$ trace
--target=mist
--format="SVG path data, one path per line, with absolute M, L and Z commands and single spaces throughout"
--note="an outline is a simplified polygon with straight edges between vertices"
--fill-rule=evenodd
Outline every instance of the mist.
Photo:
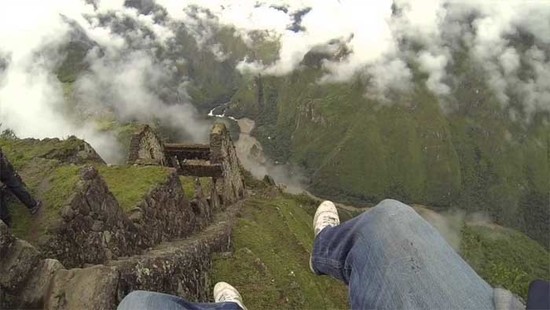
M 17 136 L 38 138 L 53 137 L 65 138 L 71 135 L 87 140 L 108 163 L 122 162 L 124 153 L 114 133 L 98 129 L 97 120 L 113 118 L 120 122 L 159 123 L 178 132 L 189 141 L 206 142 L 210 126 L 190 103 L 186 91 L 187 80 L 180 75 L 175 83 L 175 66 L 185 61 L 183 57 L 176 61 L 155 58 L 156 49 L 162 48 L 174 35 L 167 26 L 156 24 L 151 16 L 140 14 L 136 9 L 124 7 L 122 1 L 104 1 L 92 3 L 67 0 L 43 1 L 25 0 L 5 4 L 0 14 L 0 56 L 3 64 L 0 68 L 0 122 L 4 128 L 11 128 Z M 67 43 L 74 42 L 91 46 L 85 58 L 87 70 L 71 83 L 62 83 L 58 78 L 56 71 L 68 55 L 62 49 Z M 132 20 L 135 26 L 122 33 L 115 31 L 115 27 L 128 20 Z M 72 96 L 67 96 L 68 87 L 72 92 Z
M 186 54 L 163 58 L 162 53 L 174 45 L 175 29 L 182 26 L 193 36 L 201 52 L 213 54 L 218 61 L 228 60 L 228 50 L 211 38 L 221 27 L 230 27 L 244 43 L 253 46 L 251 37 L 260 35 L 265 39 L 279 42 L 278 59 L 271 63 L 264 63 L 244 57 L 236 62 L 234 68 L 246 74 L 285 75 L 300 69 L 304 55 L 313 50 L 320 50 L 333 55 L 322 62 L 324 75 L 318 83 L 339 83 L 359 78 L 367 81 L 365 96 L 386 100 L 389 92 L 406 92 L 415 84 L 415 69 L 427 74 L 426 87 L 438 96 L 445 111 L 452 111 L 458 103 L 449 100 L 454 78 L 450 69 L 456 61 L 456 50 L 465 50 L 487 75 L 487 82 L 503 107 L 514 107 L 527 122 L 537 112 L 550 112 L 550 1 L 501 1 L 391 0 L 368 1 L 352 0 L 302 1 L 246 0 L 179 1 L 173 0 L 129 1 L 21 0 L 4 3 L 0 17 L 0 122 L 21 137 L 64 137 L 72 135 L 88 140 L 108 162 L 121 161 L 121 151 L 114 133 L 97 130 L 97 119 L 112 118 L 121 122 L 161 123 L 180 133 L 187 141 L 202 142 L 206 140 L 209 125 L 192 105 L 187 91 L 190 80 L 185 73 Z M 73 98 L 67 98 L 68 83 L 61 83 L 55 72 L 66 58 L 63 48 L 67 42 L 90 45 L 85 56 L 85 69 L 72 84 Z
M 453 78 L 449 69 L 456 60 L 453 51 L 466 49 L 470 57 L 478 63 L 488 76 L 488 83 L 504 108 L 510 106 L 511 97 L 517 96 L 523 99 L 518 103 L 527 121 L 536 112 L 549 112 L 550 70 L 550 1 L 491 1 L 473 0 L 461 1 L 429 0 L 363 1 L 357 0 L 339 1 L 335 0 L 323 1 L 304 0 L 300 1 L 190 1 L 178 6 L 177 1 L 159 0 L 158 2 L 173 9 L 177 14 L 169 10 L 174 18 L 189 21 L 199 18 L 207 20 L 222 27 L 233 27 L 245 42 L 252 32 L 263 33 L 265 38 L 280 41 L 277 62 L 269 64 L 243 59 L 236 68 L 243 72 L 282 76 L 300 68 L 300 62 L 308 52 L 323 46 L 328 47 L 336 42 L 347 51 L 346 56 L 325 60 L 323 64 L 325 75 L 319 82 L 345 82 L 363 75 L 369 82 L 365 95 L 384 99 L 389 91 L 406 91 L 410 89 L 412 77 L 411 64 L 418 66 L 418 70 L 428 74 L 426 87 L 440 97 L 444 110 L 452 110 L 447 97 L 450 93 Z M 197 7 L 210 14 L 187 14 L 191 5 L 196 12 Z

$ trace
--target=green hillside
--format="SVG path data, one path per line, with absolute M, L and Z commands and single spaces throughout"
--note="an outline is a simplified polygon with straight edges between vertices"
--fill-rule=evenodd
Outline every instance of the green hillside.
M 128 210 L 133 207 L 153 188 L 168 180 L 169 168 L 153 166 L 105 166 L 95 152 L 93 156 L 84 156 L 82 151 L 86 146 L 85 141 L 72 137 L 65 140 L 55 139 L 23 139 L 0 137 L 0 146 L 5 155 L 13 165 L 32 195 L 43 202 L 43 212 L 35 217 L 30 216 L 27 208 L 11 195 L 6 195 L 13 224 L 12 230 L 16 236 L 32 243 L 37 242 L 39 238 L 45 238 L 61 219 L 61 212 L 70 200 L 79 183 L 81 169 L 86 166 L 95 166 L 124 210 Z
M 237 287 L 244 299 L 245 305 L 251 309 L 348 309 L 347 289 L 342 283 L 327 277 L 319 277 L 310 272 L 308 263 L 313 241 L 312 218 L 317 205 L 313 200 L 298 196 L 277 194 L 270 190 L 268 193 L 256 192 L 255 196 L 246 203 L 242 211 L 233 235 L 233 254 L 221 254 L 215 259 L 212 282 L 225 281 Z M 493 225 L 464 225 L 461 237 L 461 254 L 470 265 L 487 281 L 492 285 L 506 288 L 526 299 L 528 284 L 536 278 L 550 278 L 550 268 L 547 263 L 547 258 L 550 253 L 534 241 L 521 233 Z M 340 218 L 345 220 L 347 214 Z
M 266 40 L 262 33 L 251 34 L 246 43 L 230 27 L 212 28 L 206 42 L 199 44 L 185 25 L 175 25 L 176 38 L 165 46 L 156 46 L 155 61 L 181 60 L 160 97 L 173 95 L 182 78 L 189 79 L 187 91 L 193 104 L 204 114 L 213 107 L 229 102 L 229 116 L 254 118 L 257 126 L 253 133 L 262 144 L 268 156 L 279 163 L 291 163 L 303 168 L 309 181 L 308 188 L 311 192 L 336 200 L 361 205 L 375 202 L 388 197 L 410 202 L 431 205 L 441 209 L 457 208 L 472 212 L 486 212 L 500 224 L 523 231 L 550 249 L 550 159 L 550 125 L 548 113 L 538 113 L 528 119 L 520 98 L 514 97 L 508 105 L 501 104 L 488 84 L 490 77 L 470 55 L 466 47 L 452 47 L 452 61 L 446 70 L 452 78 L 446 81 L 451 90 L 448 96 L 440 98 L 426 88 L 427 75 L 419 71 L 419 65 L 412 60 L 407 64 L 413 73 L 413 87 L 405 93 L 389 92 L 385 101 L 374 98 L 368 78 L 358 77 L 346 83 L 317 83 L 323 74 L 322 61 L 336 56 L 312 51 L 306 54 L 299 68 L 287 76 L 273 76 L 240 74 L 235 67 L 244 59 L 270 64 L 277 60 L 279 42 Z M 58 70 L 58 79 L 71 83 L 85 69 L 83 47 L 77 40 L 66 45 L 67 59 Z M 225 56 L 220 58 L 212 51 L 214 46 Z M 126 125 L 114 131 L 124 136 Z M 517 40 L 512 44 L 525 44 Z
M 293 195 L 285 194 L 261 181 L 253 179 L 249 173 L 245 173 L 247 186 L 252 190 L 239 215 L 232 237 L 233 251 L 229 253 L 221 253 L 213 260 L 212 281 L 226 281 L 236 286 L 244 297 L 246 305 L 252 309 L 275 308 L 286 309 L 347 309 L 347 288 L 341 283 L 327 277 L 316 276 L 310 272 L 308 262 L 313 242 L 312 217 L 319 202 L 304 195 Z M 5 153 L 14 163 L 32 193 L 45 202 L 45 212 L 37 218 L 31 218 L 25 208 L 14 200 L 10 200 L 10 208 L 13 218 L 13 231 L 17 236 L 32 242 L 47 236 L 48 229 L 60 219 L 60 210 L 78 183 L 80 166 L 85 163 L 95 165 L 117 199 L 125 209 L 135 204 L 153 187 L 167 179 L 167 169 L 153 166 L 139 167 L 108 167 L 84 157 L 73 158 L 70 154 L 83 147 L 84 142 L 75 138 L 42 140 L 2 138 L 0 144 Z M 494 286 L 502 286 L 525 298 L 529 282 L 537 278 L 550 278 L 550 269 L 547 259 L 550 253 L 539 244 L 520 232 L 494 225 L 463 225 L 460 250 L 462 255 L 481 276 Z M 192 195 L 191 185 L 195 182 L 190 178 L 181 178 L 186 194 Z M 339 209 L 341 221 L 347 220 L 360 213 Z M 206 179 L 201 181 L 205 189 L 210 186 Z M 76 164 L 67 163 L 68 159 L 81 161 Z
M 443 102 L 425 87 L 423 74 L 415 73 L 415 87 L 406 93 L 393 94 L 390 104 L 368 98 L 369 87 L 358 77 L 353 83 L 316 83 L 322 72 L 313 67 L 305 67 L 285 77 L 248 77 L 233 97 L 230 105 L 231 113 L 237 117 L 246 116 L 256 120 L 257 127 L 253 133 L 259 140 L 270 157 L 279 162 L 291 162 L 304 168 L 310 180 L 309 189 L 314 193 L 340 201 L 362 204 L 375 202 L 387 197 L 444 208 L 454 207 L 465 210 L 487 212 L 500 224 L 520 229 L 546 246 L 550 247 L 550 211 L 548 207 L 550 182 L 550 169 L 548 157 L 550 150 L 550 125 L 547 114 L 537 114 L 530 122 L 510 120 L 511 107 L 503 108 L 486 85 L 484 73 L 471 60 L 463 58 L 454 68 L 458 73 L 452 89 L 453 94 L 445 104 L 456 107 L 451 111 L 441 109 Z

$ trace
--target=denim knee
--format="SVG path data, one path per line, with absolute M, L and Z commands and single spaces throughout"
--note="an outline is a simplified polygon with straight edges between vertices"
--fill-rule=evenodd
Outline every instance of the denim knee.
M 367 221 L 371 223 L 375 223 L 379 226 L 381 226 L 405 219 L 409 220 L 414 219 L 419 216 L 413 208 L 399 201 L 392 199 L 385 199 L 378 204 L 370 210 L 362 214 L 362 222 Z
M 145 291 L 137 290 L 136 291 L 132 291 L 131 293 L 124 297 L 124 298 L 119 305 L 117 309 L 117 310 L 136 309 L 141 307 L 146 304 L 155 293 Z

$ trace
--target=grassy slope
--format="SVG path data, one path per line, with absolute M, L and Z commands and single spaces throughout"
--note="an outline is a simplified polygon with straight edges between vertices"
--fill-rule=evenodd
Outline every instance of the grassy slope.
M 312 239 L 311 217 L 304 208 L 311 207 L 302 205 L 296 200 L 279 196 L 274 198 L 252 198 L 246 203 L 233 235 L 234 256 L 228 258 L 220 257 L 214 260 L 213 282 L 226 281 L 237 287 L 244 298 L 244 302 L 249 309 L 347 309 L 347 288 L 342 284 L 327 277 L 318 277 L 312 274 L 308 267 L 313 238 Z
M 484 279 L 494 287 L 500 286 L 510 290 L 527 300 L 528 284 L 535 279 L 550 279 L 550 253 L 539 244 L 520 232 L 498 226 L 466 225 L 462 231 L 461 254 L 478 273 Z
M 339 282 L 326 277 L 317 277 L 309 271 L 308 261 L 313 241 L 311 222 L 315 206 L 311 200 L 303 196 L 279 195 L 275 197 L 266 197 L 258 196 L 249 200 L 244 207 L 233 234 L 234 253 L 230 258 L 224 255 L 217 257 L 214 261 L 213 282 L 226 281 L 236 286 L 243 296 L 245 304 L 251 309 L 341 309 L 348 308 L 346 287 Z M 538 278 L 550 278 L 550 272 L 547 259 L 550 253 L 524 234 L 497 226 L 480 226 L 468 225 L 462 230 L 461 254 L 478 273 L 493 286 L 502 286 L 525 298 L 529 281 Z M 342 221 L 349 217 L 349 213 L 342 216 Z
M 0 139 L 0 146 L 7 157 L 21 176 L 31 194 L 38 199 L 43 201 L 44 209 L 38 217 L 31 217 L 26 207 L 21 204 L 17 199 L 11 196 L 8 202 L 13 224 L 13 231 L 19 237 L 34 242 L 61 220 L 59 212 L 68 202 L 80 179 L 79 172 L 83 166 L 63 163 L 62 159 L 64 155 L 72 154 L 81 144 L 81 140 L 74 138 L 64 140 L 52 139 L 41 140 L 27 139 Z M 167 180 L 170 171 L 166 168 L 149 166 L 145 167 L 124 166 L 116 167 L 108 167 L 94 163 L 90 163 L 96 166 L 114 195 L 124 210 L 128 210 L 142 199 L 152 189 L 159 184 Z
M 150 190 L 167 181 L 170 172 L 168 168 L 157 166 L 120 166 L 116 167 L 98 166 L 99 172 L 106 182 L 110 190 L 118 201 L 120 206 L 123 210 L 128 211 L 144 198 Z
M 186 176 L 180 176 L 179 178 L 182 185 L 182 188 L 185 194 L 188 199 L 192 199 L 195 195 L 196 187 L 195 189 L 196 183 L 196 177 Z M 211 190 L 212 186 L 212 178 L 206 177 L 198 178 L 201 185 L 203 194 L 208 196 Z
M 280 162 L 292 161 L 304 167 L 311 180 L 310 191 L 337 200 L 359 204 L 391 197 L 410 202 L 419 202 L 439 207 L 456 207 L 470 211 L 483 211 L 489 213 L 499 223 L 522 230 L 550 248 L 550 211 L 547 207 L 550 184 L 550 167 L 548 159 L 550 125 L 542 115 L 527 125 L 510 121 L 508 111 L 502 108 L 485 83 L 483 73 L 467 59 L 456 63 L 457 75 L 450 104 L 460 107 L 448 115 L 442 112 L 438 99 L 423 86 L 422 74 L 417 76 L 417 84 L 408 94 L 394 95 L 389 106 L 363 96 L 366 88 L 361 82 L 319 85 L 315 83 L 320 76 L 319 71 L 311 68 L 302 69 L 286 77 L 247 78 L 232 100 L 232 109 L 236 114 L 254 118 L 258 122 L 254 133 L 270 157 Z

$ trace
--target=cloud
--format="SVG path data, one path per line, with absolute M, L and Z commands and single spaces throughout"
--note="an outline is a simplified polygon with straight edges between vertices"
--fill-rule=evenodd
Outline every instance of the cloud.
M 162 121 L 163 125 L 180 131 L 188 135 L 191 140 L 197 142 L 204 142 L 208 140 L 209 123 L 198 119 L 198 111 L 186 101 L 185 81 L 177 88 L 172 87 L 171 79 L 173 75 L 172 62 L 159 63 L 146 51 L 126 51 L 112 55 L 89 54 L 89 60 L 91 66 L 88 72 L 78 79 L 76 83 L 76 94 L 81 110 L 88 110 L 88 114 L 97 113 L 103 111 L 113 112 L 121 122 L 136 121 L 147 123 L 153 123 L 157 121 Z M 168 93 L 177 100 L 183 100 L 182 102 L 166 102 L 160 97 L 163 92 Z
M 411 90 L 417 69 L 426 74 L 425 86 L 444 100 L 452 91 L 452 68 L 457 61 L 455 52 L 466 46 L 466 52 L 487 75 L 487 81 L 504 108 L 518 109 L 510 113 L 526 120 L 541 111 L 550 112 L 549 96 L 550 92 L 550 2 L 543 1 L 421 0 L 339 0 L 316 1 L 312 0 L 238 0 L 184 1 L 174 0 L 134 1 L 136 8 L 124 7 L 125 1 L 21 0 L 4 2 L 0 17 L 0 122 L 14 129 L 18 135 L 35 137 L 77 135 L 95 140 L 93 146 L 112 144 L 113 137 L 97 132 L 93 122 L 75 118 L 67 112 L 66 87 L 57 80 L 54 72 L 66 55 L 59 52 L 77 29 L 95 45 L 86 57 L 88 71 L 79 78 L 74 87 L 83 114 L 110 112 L 120 120 L 161 121 L 181 131 L 187 138 L 199 141 L 205 136 L 207 125 L 200 121 L 197 111 L 189 104 L 186 89 L 189 81 L 178 68 L 185 67 L 185 55 L 169 58 L 161 53 L 173 46 L 176 28 L 183 27 L 196 39 L 203 51 L 213 53 L 218 61 L 227 61 L 226 48 L 213 40 L 218 27 L 231 27 L 250 47 L 259 35 L 279 42 L 278 59 L 266 65 L 255 58 L 243 59 L 235 66 L 240 71 L 273 75 L 284 75 L 300 68 L 305 55 L 312 51 L 322 51 L 328 55 L 321 64 L 325 74 L 318 82 L 343 82 L 357 78 L 367 81 L 366 96 L 388 99 L 388 93 Z
M 203 141 L 207 138 L 208 124 L 201 121 L 195 108 L 188 103 L 185 88 L 186 79 L 180 76 L 178 84 L 173 82 L 175 66 L 183 60 L 156 59 L 155 54 L 174 36 L 171 28 L 155 20 L 156 15 L 141 15 L 137 9 L 124 7 L 124 0 L 90 2 L 67 0 L 40 1 L 36 0 L 22 0 L 5 3 L 0 14 L 0 54 L 3 60 L 0 75 L 0 123 L 12 129 L 21 137 L 64 137 L 76 135 L 89 141 L 107 161 L 116 162 L 122 159 L 120 147 L 112 134 L 97 131 L 94 116 L 107 111 L 114 113 L 118 120 L 159 121 L 173 129 L 181 131 L 181 136 L 194 141 Z M 78 79 L 73 86 L 80 110 L 76 113 L 65 95 L 67 86 L 58 81 L 55 71 L 65 58 L 66 53 L 60 53 L 76 30 L 96 45 L 86 57 L 89 70 Z M 133 27 L 124 23 L 132 20 Z
M 538 111 L 550 111 L 550 106 L 545 101 L 548 91 L 547 82 L 548 53 L 550 41 L 550 2 L 540 1 L 493 1 L 471 0 L 464 1 L 432 0 L 361 1 L 357 0 L 339 1 L 335 0 L 321 1 L 216 0 L 207 2 L 195 0 L 188 2 L 196 10 L 203 10 L 201 17 L 213 24 L 235 28 L 238 34 L 245 40 L 250 33 L 259 31 L 271 39 L 276 38 L 280 43 L 278 61 L 268 65 L 252 59 L 243 59 L 236 67 L 242 72 L 276 75 L 285 75 L 299 68 L 302 60 L 307 53 L 322 46 L 328 46 L 335 41 L 343 43 L 348 53 L 327 59 L 323 64 L 327 75 L 319 82 L 341 82 L 367 75 L 372 83 L 368 89 L 374 97 L 410 84 L 403 79 L 412 79 L 411 64 L 418 64 L 420 71 L 429 74 L 425 82 L 428 89 L 441 97 L 443 103 L 452 90 L 450 71 L 455 62 L 453 53 L 466 46 L 470 57 L 487 73 L 488 83 L 504 107 L 509 107 L 510 94 L 514 93 L 526 98 L 521 105 L 527 118 Z M 172 0 L 158 0 L 160 4 L 172 7 L 179 5 L 174 18 L 189 21 L 188 5 Z M 532 76 L 526 79 L 519 74 L 519 69 L 527 63 Z M 526 48 L 532 52 L 524 53 L 527 35 L 533 39 Z M 530 57 L 537 50 L 541 50 L 544 57 Z M 301 14 L 298 21 L 293 17 L 297 14 Z

